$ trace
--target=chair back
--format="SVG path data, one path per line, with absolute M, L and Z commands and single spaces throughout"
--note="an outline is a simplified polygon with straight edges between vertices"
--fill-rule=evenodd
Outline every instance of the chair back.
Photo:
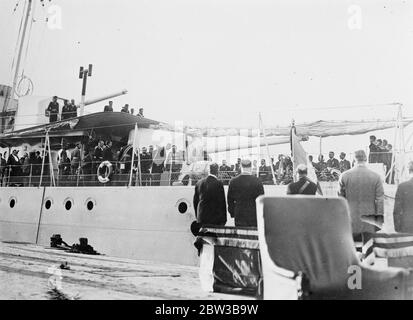
M 349 266 L 359 265 L 352 236 L 349 209 L 346 199 L 335 197 L 300 196 L 268 197 L 263 196 L 257 199 L 257 216 L 261 254 L 263 262 L 264 288 L 268 285 L 265 280 L 265 273 L 274 266 L 292 271 L 296 274 L 302 271 L 309 281 L 311 291 L 320 292 L 335 292 L 346 291 L 349 274 Z

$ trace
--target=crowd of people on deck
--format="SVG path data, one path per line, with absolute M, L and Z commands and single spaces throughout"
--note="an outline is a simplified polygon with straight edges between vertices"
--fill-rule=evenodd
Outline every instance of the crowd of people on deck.
M 19 177 L 28 176 L 40 176 L 43 159 L 40 151 L 25 152 L 21 157 L 19 154 L 20 151 L 18 149 L 14 149 L 8 157 L 6 152 L 3 154 L 0 153 L 0 186 L 3 185 L 5 180 L 8 180 L 10 186 L 14 185 L 19 186 L 21 185 Z M 46 160 L 48 161 L 48 156 L 46 156 Z
M 46 114 L 49 118 L 49 122 L 52 123 L 56 122 L 60 120 L 66 120 L 78 117 L 77 109 L 81 107 L 76 104 L 74 99 L 69 100 L 65 99 L 60 99 L 64 101 L 63 102 L 62 110 L 60 112 L 60 105 L 58 101 L 59 97 L 54 96 L 45 111 Z M 127 113 L 134 115 L 135 109 L 133 108 L 129 109 L 129 104 L 125 104 L 121 109 L 120 112 Z M 113 101 L 109 101 L 107 106 L 106 104 L 104 108 L 104 112 L 114 112 Z M 144 118 L 144 109 L 140 107 L 136 116 Z
M 374 135 L 370 136 L 369 155 L 369 163 L 380 163 L 384 165 L 386 169 L 387 182 L 390 183 L 390 177 L 389 172 L 393 170 L 392 166 L 393 156 L 393 148 L 391 144 L 389 144 L 387 140 L 383 139 L 377 139 Z M 392 179 L 391 183 L 394 183 L 394 174 L 391 179 Z
M 58 151 L 57 164 L 59 181 L 76 180 L 76 174 L 95 176 L 99 165 L 104 161 L 108 161 L 114 164 L 113 171 L 118 174 L 129 174 L 132 168 L 134 174 L 138 174 L 140 178 L 140 185 L 146 186 L 151 185 L 161 185 L 161 175 L 165 172 L 169 173 L 169 184 L 172 185 L 177 182 L 185 159 L 185 151 L 177 149 L 175 145 L 168 145 L 164 147 L 156 147 L 152 145 L 141 148 L 134 158 L 134 163 L 131 167 L 132 155 L 132 148 L 125 152 L 127 145 L 124 141 L 123 147 L 113 150 L 113 142 L 109 139 L 95 139 L 83 147 L 81 143 L 77 143 L 70 153 L 65 145 Z M 276 163 L 273 158 L 269 158 L 271 163 L 267 165 L 266 159 L 261 159 L 259 167 L 256 160 L 252 160 L 251 173 L 258 178 L 263 185 L 287 185 L 293 182 L 293 163 L 291 157 L 279 153 Z M 3 156 L 0 173 L 1 177 L 7 176 L 6 171 L 9 166 L 10 177 L 21 176 L 38 176 L 41 172 L 42 157 L 40 151 L 26 152 L 20 157 L 16 148 L 9 157 Z M 318 155 L 318 162 L 314 162 L 312 154 L 308 156 L 308 162 L 309 170 L 314 170 L 318 181 L 338 181 L 340 174 L 352 168 L 355 164 L 346 159 L 346 153 L 341 152 L 338 160 L 331 150 L 328 155 L 328 159 L 326 162 L 323 155 Z M 379 161 L 386 164 L 389 169 L 391 161 L 391 147 L 384 139 L 384 144 L 376 141 L 372 135 L 370 150 L 378 150 L 379 145 L 383 150 L 379 152 L 370 151 L 369 162 Z M 242 173 L 241 158 L 238 158 L 236 164 L 228 165 L 226 160 L 222 160 L 222 164 L 218 169 L 217 177 L 222 181 L 224 185 L 228 185 L 231 179 Z M 200 175 L 196 177 L 191 177 L 193 184 L 204 176 Z M 43 170 L 45 176 L 49 174 L 49 169 Z M 204 160 L 209 161 L 212 160 L 206 154 Z M 49 166 L 49 159 L 44 163 Z
M 112 166 L 113 173 L 121 175 L 130 175 L 131 171 L 135 178 L 139 175 L 140 179 L 140 185 L 145 186 L 153 185 L 158 187 L 161 182 L 161 177 L 162 173 L 166 172 L 170 174 L 170 183 L 177 181 L 184 161 L 184 152 L 178 150 L 176 145 L 168 145 L 164 147 L 158 146 L 156 148 L 152 145 L 140 148 L 138 153 L 132 154 L 132 147 L 127 144 L 125 144 L 116 150 L 113 149 L 113 143 L 111 140 L 97 139 L 96 142 L 92 142 L 85 146 L 85 154 L 82 161 L 81 153 L 82 147 L 80 143 L 76 145 L 76 147 L 69 155 L 64 148 L 59 152 L 58 161 L 59 171 L 64 175 L 77 175 L 80 169 L 82 176 L 90 176 L 89 181 L 95 180 L 98 170 L 102 163 L 106 162 Z
M 129 104 L 125 104 L 121 109 L 120 112 L 124 113 L 128 113 L 133 115 L 135 114 L 135 110 L 134 108 L 130 108 L 129 110 Z M 108 105 L 105 105 L 103 112 L 114 112 L 113 103 L 113 101 L 109 101 Z M 143 108 L 139 108 L 138 113 L 135 115 L 139 117 L 144 118 L 144 110 Z

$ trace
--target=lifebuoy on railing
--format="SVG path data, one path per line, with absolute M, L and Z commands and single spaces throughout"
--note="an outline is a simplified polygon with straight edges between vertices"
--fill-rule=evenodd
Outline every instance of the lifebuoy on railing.
M 99 166 L 97 172 L 98 179 L 100 183 L 106 183 L 110 181 L 111 176 L 113 172 L 113 168 L 112 164 L 108 161 L 103 161 Z M 102 172 L 103 170 L 103 175 L 102 176 Z

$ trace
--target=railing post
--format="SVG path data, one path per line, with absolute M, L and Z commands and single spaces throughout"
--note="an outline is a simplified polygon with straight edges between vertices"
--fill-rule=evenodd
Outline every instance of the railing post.
M 32 169 L 33 165 L 31 163 L 30 165 L 30 170 L 29 181 L 28 186 L 30 187 L 31 186 L 32 176 Z
M 9 165 L 8 175 L 7 182 L 7 186 L 10 186 L 10 179 L 11 165 Z

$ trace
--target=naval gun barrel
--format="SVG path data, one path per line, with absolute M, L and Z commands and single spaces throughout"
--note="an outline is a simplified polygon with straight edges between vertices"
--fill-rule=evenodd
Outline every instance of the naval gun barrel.
M 107 95 L 93 99 L 85 101 L 85 106 L 90 105 L 106 100 L 114 98 L 119 96 L 124 95 L 128 93 L 127 89 L 123 90 L 122 91 Z

